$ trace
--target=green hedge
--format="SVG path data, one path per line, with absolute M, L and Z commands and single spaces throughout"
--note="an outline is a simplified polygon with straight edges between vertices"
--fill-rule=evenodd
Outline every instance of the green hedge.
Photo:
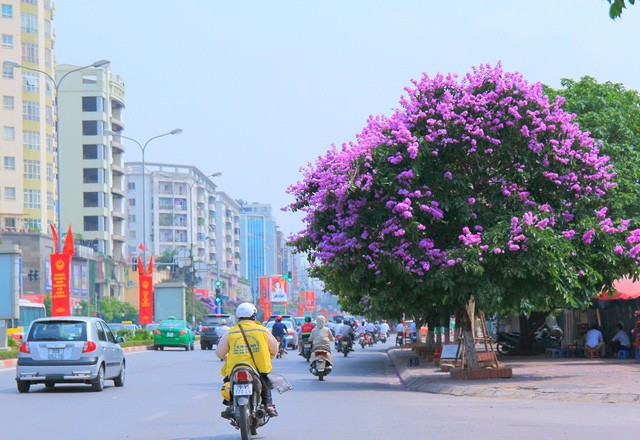
M 17 358 L 18 356 L 18 347 L 12 347 L 8 350 L 1 350 L 0 353 L 0 360 Z
M 137 346 L 144 346 L 153 345 L 153 339 L 149 340 L 129 340 L 119 344 L 122 348 Z

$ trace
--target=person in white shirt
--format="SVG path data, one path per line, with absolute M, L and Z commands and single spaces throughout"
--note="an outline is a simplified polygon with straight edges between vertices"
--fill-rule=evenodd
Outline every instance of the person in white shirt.
M 220 324 L 222 324 L 216 328 L 216 333 L 218 337 L 219 340 L 226 334 L 229 329 L 229 327 L 225 324 L 227 324 L 226 320 L 223 319 Z
M 623 329 L 623 325 L 620 323 L 616 324 L 617 332 L 614 336 L 609 343 L 609 347 L 612 356 L 616 356 L 619 350 L 629 350 L 631 347 L 631 343 L 629 337 Z
M 389 335 L 390 328 L 386 321 L 385 319 L 380 326 L 380 332 L 383 333 L 387 334 L 388 337 Z
M 402 322 L 399 322 L 396 327 L 396 332 L 400 334 L 403 334 L 404 332 L 404 326 Z
M 585 349 L 591 349 L 589 350 L 599 351 L 601 356 L 604 356 L 605 345 L 602 333 L 601 333 L 597 324 L 594 324 L 589 331 L 585 334 Z

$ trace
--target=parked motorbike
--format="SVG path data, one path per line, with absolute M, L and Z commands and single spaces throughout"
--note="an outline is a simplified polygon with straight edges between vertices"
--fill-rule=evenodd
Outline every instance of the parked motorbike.
M 310 365 L 310 372 L 315 376 L 317 376 L 320 381 L 323 381 L 325 376 L 327 376 L 332 370 L 332 364 L 330 360 L 330 350 L 329 346 L 321 347 L 314 347 Z
M 253 435 L 257 435 L 257 428 L 266 424 L 269 420 L 265 405 L 261 403 L 261 394 L 262 384 L 259 374 L 254 370 L 252 366 L 246 363 L 239 363 L 234 368 L 230 375 L 230 389 L 234 412 L 233 418 L 230 419 L 231 425 L 240 430 L 242 440 L 250 440 Z
M 496 349 L 499 354 L 505 355 L 514 354 L 516 351 L 519 344 L 520 336 L 520 332 L 508 332 L 498 331 L 497 334 L 496 345 Z

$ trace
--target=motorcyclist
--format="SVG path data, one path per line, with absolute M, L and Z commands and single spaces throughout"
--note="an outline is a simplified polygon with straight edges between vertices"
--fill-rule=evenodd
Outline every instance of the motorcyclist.
M 278 415 L 272 401 L 271 384 L 268 374 L 272 369 L 271 359 L 276 355 L 278 348 L 278 343 L 274 336 L 262 325 L 256 321 L 257 309 L 252 303 L 246 302 L 239 305 L 236 310 L 237 323 L 228 330 L 219 341 L 216 348 L 216 356 L 222 360 L 226 360 L 220 372 L 224 382 L 229 382 L 229 375 L 237 363 L 246 363 L 252 365 L 260 375 L 262 386 L 261 398 L 269 416 L 274 417 Z M 222 401 L 228 407 L 221 413 L 222 417 L 229 419 L 233 417 L 233 408 L 230 401 Z M 249 334 L 252 341 L 250 347 L 253 357 L 248 349 L 242 332 Z
M 367 334 L 368 332 L 370 336 L 372 341 L 375 341 L 375 327 L 373 323 L 369 322 L 368 321 L 365 325 L 365 330 Z
M 335 339 L 331 330 L 326 327 L 326 319 L 322 316 L 318 316 L 316 320 L 316 327 L 312 331 L 309 338 L 312 343 L 312 352 L 317 349 L 322 349 L 327 352 L 328 360 L 332 363 L 331 351 L 330 346 L 331 342 Z
M 381 333 L 385 333 L 389 338 L 390 334 L 390 327 L 385 319 L 383 321 L 380 325 L 380 331 Z
M 304 341 L 309 339 L 311 333 L 316 326 L 311 322 L 311 316 L 306 316 L 303 323 L 300 328 L 299 349 L 299 354 L 303 356 L 303 345 Z
M 282 349 L 286 352 L 285 336 L 287 335 L 287 327 L 282 321 L 282 316 L 278 315 L 276 318 L 271 331 L 273 336 L 278 340 L 281 345 L 282 343 Z
M 356 334 L 350 324 L 344 322 L 340 329 L 340 334 L 343 340 L 348 340 L 350 345 L 353 345 L 353 343 L 355 339 Z

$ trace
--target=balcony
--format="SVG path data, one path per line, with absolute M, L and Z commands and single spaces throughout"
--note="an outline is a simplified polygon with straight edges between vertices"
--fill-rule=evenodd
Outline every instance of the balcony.
M 111 192 L 114 196 L 115 197 L 123 198 L 125 197 L 125 193 L 122 189 L 114 187 L 111 187 Z
M 111 169 L 114 175 L 124 175 L 124 168 L 120 165 L 115 163 L 115 162 L 111 164 Z
M 113 152 L 117 152 L 124 153 L 125 149 L 123 144 L 121 142 L 121 137 L 119 136 L 113 136 L 110 143 L 111 147 L 116 151 Z
M 120 131 L 124 129 L 124 124 L 121 120 L 116 117 L 112 117 L 114 116 L 110 117 L 110 121 L 112 128 L 112 130 L 118 132 L 116 131 Z
M 124 243 L 125 241 L 125 237 L 121 235 L 119 235 L 113 234 L 112 236 L 113 240 L 119 242 Z
M 125 213 L 113 210 L 111 213 L 114 218 L 114 221 L 116 221 L 116 219 L 123 220 L 125 219 Z

